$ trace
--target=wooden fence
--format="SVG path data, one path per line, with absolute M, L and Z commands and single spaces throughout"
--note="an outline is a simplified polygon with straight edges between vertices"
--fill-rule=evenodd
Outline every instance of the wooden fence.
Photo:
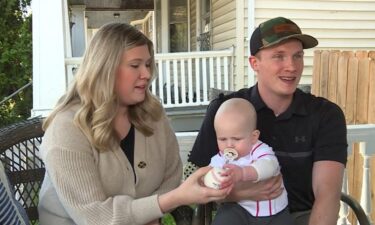
M 314 51 L 313 76 L 312 93 L 318 96 L 325 97 L 339 105 L 345 113 L 347 124 L 360 124 L 375 123 L 375 51 L 359 51 L 355 52 L 349 51 L 341 51 Z
M 318 51 L 314 52 L 313 72 L 312 93 L 315 95 L 324 97 L 339 105 L 345 113 L 346 121 L 348 125 L 357 124 L 375 124 L 375 51 L 340 51 L 336 50 L 328 51 Z M 347 168 L 348 184 L 349 193 L 358 200 L 367 201 L 361 197 L 365 183 L 369 182 L 371 197 L 366 204 L 372 205 L 370 214 L 373 222 L 375 219 L 375 201 L 374 197 L 375 185 L 375 179 L 367 180 L 363 169 L 367 164 L 367 160 L 369 161 L 370 177 L 374 177 L 375 173 L 375 159 L 373 155 L 367 155 L 360 151 L 360 143 L 356 143 L 352 146 L 353 154 L 349 156 Z M 352 218 L 352 224 L 355 224 Z

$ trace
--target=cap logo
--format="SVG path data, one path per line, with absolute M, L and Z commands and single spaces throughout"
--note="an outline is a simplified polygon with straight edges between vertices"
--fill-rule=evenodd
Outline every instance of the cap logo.
M 293 24 L 278 24 L 280 25 L 275 25 L 273 28 L 274 32 L 277 33 L 288 32 L 297 33 L 301 33 L 299 29 Z

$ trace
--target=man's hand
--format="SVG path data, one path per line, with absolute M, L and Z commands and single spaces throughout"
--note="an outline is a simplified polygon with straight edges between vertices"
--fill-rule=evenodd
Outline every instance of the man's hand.
M 284 187 L 282 187 L 282 178 L 281 174 L 266 180 L 255 183 L 252 181 L 248 181 L 240 182 L 236 183 L 233 189 L 225 200 L 230 201 L 251 200 L 256 201 L 264 200 L 273 199 L 279 196 L 282 192 Z

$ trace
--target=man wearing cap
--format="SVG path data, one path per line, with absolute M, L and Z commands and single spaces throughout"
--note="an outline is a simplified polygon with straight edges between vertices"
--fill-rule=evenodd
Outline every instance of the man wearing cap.
M 260 132 L 260 140 L 270 145 L 278 158 L 285 187 L 288 193 L 289 209 L 297 224 L 321 225 L 336 224 L 338 215 L 343 173 L 347 158 L 346 124 L 343 112 L 337 105 L 323 98 L 314 96 L 303 92 L 297 88 L 304 66 L 303 58 L 305 49 L 315 47 L 319 42 L 313 37 L 302 33 L 299 27 L 291 20 L 282 17 L 278 17 L 265 21 L 254 30 L 250 42 L 251 55 L 249 59 L 249 63 L 257 75 L 257 84 L 252 87 L 242 89 L 226 96 L 221 95 L 210 104 L 198 135 L 188 160 L 188 164 L 185 168 L 185 176 L 195 168 L 208 165 L 211 157 L 217 153 L 218 149 L 213 123 L 215 114 L 221 103 L 230 98 L 239 97 L 249 100 L 254 106 L 257 112 L 258 120 L 257 128 Z M 235 186 L 227 201 L 237 201 L 245 199 L 255 200 L 263 200 L 272 199 L 281 194 L 281 176 L 259 183 L 244 182 Z M 247 224 L 249 214 L 239 208 L 228 212 L 225 219 L 215 220 L 215 224 Z

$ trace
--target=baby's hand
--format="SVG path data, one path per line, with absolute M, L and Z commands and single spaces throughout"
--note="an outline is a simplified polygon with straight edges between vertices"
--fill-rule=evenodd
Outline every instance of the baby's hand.
M 238 182 L 242 180 L 242 168 L 236 165 L 232 164 L 226 164 L 222 167 L 225 169 L 225 173 L 224 171 L 223 176 L 226 176 L 231 179 L 229 180 L 233 183 L 234 183 Z
M 213 188 L 218 190 L 220 189 L 224 189 L 232 185 L 233 184 L 233 180 L 231 176 L 227 175 L 227 170 L 219 167 L 214 167 L 216 168 L 213 168 L 205 175 L 203 180 L 206 187 L 208 187 Z

